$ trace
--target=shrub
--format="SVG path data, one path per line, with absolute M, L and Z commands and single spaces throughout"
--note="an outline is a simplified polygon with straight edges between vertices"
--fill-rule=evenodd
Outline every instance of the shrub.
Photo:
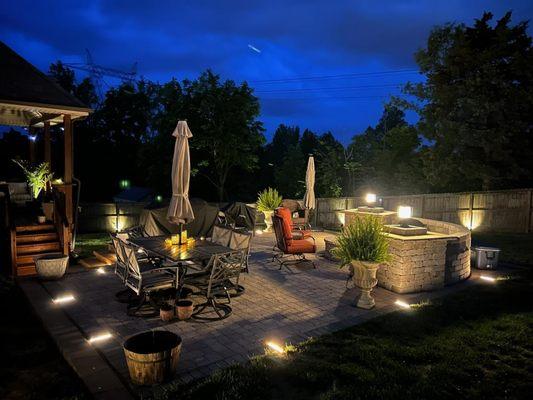
M 258 194 L 257 205 L 257 210 L 261 212 L 266 211 L 272 211 L 279 207 L 282 201 L 282 197 L 277 190 L 270 188 L 264 190 Z
M 49 163 L 44 162 L 39 165 L 32 170 L 27 164 L 27 163 L 16 160 L 12 161 L 19 165 L 24 172 L 28 184 L 31 188 L 34 199 L 37 199 L 39 195 L 42 190 L 46 191 L 53 177 L 53 175 L 50 171 Z
M 357 218 L 349 225 L 345 227 L 337 239 L 337 245 L 333 250 L 333 254 L 341 260 L 341 267 L 350 264 L 352 260 L 382 263 L 390 260 L 390 255 L 388 251 L 388 242 L 383 232 L 383 225 L 378 216 L 368 216 L 367 217 Z

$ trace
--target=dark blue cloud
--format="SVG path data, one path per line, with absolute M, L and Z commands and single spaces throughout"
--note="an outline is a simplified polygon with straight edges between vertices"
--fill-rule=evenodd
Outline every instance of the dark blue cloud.
M 419 78 L 412 73 L 357 77 L 319 81 L 303 81 L 267 84 L 254 81 L 284 77 L 330 75 L 416 68 L 412 54 L 423 45 L 432 27 L 447 22 L 471 22 L 485 11 L 492 11 L 497 18 L 509 9 L 514 10 L 514 22 L 530 18 L 533 13 L 533 3 L 529 1 L 412 1 L 306 1 L 302 0 L 258 2 L 248 1 L 125 1 L 20 1 L 5 3 L 0 11 L 0 38 L 44 71 L 52 61 L 59 59 L 72 62 L 84 61 L 85 48 L 90 49 L 96 63 L 112 67 L 127 69 L 137 61 L 139 74 L 155 81 L 164 81 L 172 77 L 193 78 L 207 68 L 237 81 L 249 80 L 261 99 L 262 115 L 270 136 L 278 123 L 295 124 L 320 132 L 330 130 L 343 142 L 377 121 L 388 95 L 398 92 L 392 85 Z M 258 53 L 248 48 L 249 43 L 262 51 Z M 311 90 L 317 88 L 334 88 L 326 90 Z

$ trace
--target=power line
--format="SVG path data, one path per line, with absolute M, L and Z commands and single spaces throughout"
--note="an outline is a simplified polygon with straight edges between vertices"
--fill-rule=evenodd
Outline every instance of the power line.
M 394 70 L 374 72 L 354 73 L 346 74 L 324 75 L 320 76 L 302 77 L 292 77 L 275 79 L 255 80 L 250 80 L 249 83 L 270 84 L 285 83 L 297 81 L 320 80 L 338 79 L 353 78 L 371 76 L 378 76 L 394 74 L 405 74 L 418 72 L 418 69 L 406 69 L 404 70 Z
M 395 83 L 393 84 L 366 85 L 354 86 L 344 86 L 330 87 L 308 88 L 295 88 L 283 89 L 261 90 L 256 90 L 255 93 L 270 93 L 293 92 L 318 91 L 339 90 L 365 89 L 382 88 L 395 87 L 399 88 L 406 83 Z

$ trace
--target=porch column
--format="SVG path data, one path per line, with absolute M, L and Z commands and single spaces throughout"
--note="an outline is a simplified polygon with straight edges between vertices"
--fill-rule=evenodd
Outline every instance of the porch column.
M 50 122 L 48 121 L 44 121 L 44 128 L 43 132 L 44 142 L 44 161 L 48 163 L 50 170 L 52 169 L 51 160 L 51 147 L 50 126 Z
M 72 121 L 70 115 L 64 115 L 63 119 L 64 129 L 64 176 L 65 208 L 65 212 L 69 228 L 69 234 L 72 230 L 73 220 L 73 193 L 72 189 L 73 173 L 73 156 Z M 70 242 L 70 235 L 69 240 Z

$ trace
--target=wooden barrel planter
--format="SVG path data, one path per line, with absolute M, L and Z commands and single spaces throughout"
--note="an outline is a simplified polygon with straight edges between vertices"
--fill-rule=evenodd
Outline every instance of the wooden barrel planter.
M 174 333 L 166 331 L 147 331 L 131 337 L 124 342 L 124 351 L 131 379 L 134 384 L 139 385 L 151 385 L 161 383 L 172 378 L 176 371 L 182 344 L 182 340 L 180 336 Z

